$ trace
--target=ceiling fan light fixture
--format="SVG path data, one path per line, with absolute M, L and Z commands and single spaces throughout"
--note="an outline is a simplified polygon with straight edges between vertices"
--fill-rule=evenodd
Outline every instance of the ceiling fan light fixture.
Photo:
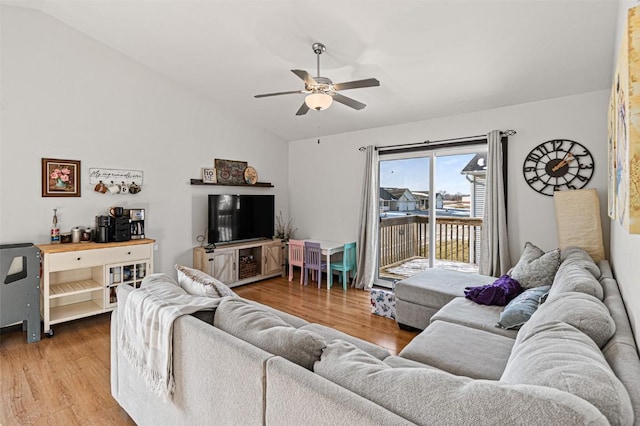
M 306 96 L 305 101 L 306 105 L 310 108 L 318 111 L 326 109 L 331 105 L 333 101 L 333 97 L 325 93 L 313 93 Z

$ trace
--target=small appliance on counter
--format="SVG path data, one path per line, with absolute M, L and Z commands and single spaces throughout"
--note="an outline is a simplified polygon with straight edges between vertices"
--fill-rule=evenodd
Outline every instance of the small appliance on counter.
M 108 241 L 120 242 L 121 241 L 129 241 L 131 238 L 131 230 L 130 223 L 131 221 L 128 215 L 125 215 L 125 209 L 122 207 L 112 207 L 110 210 L 111 220 L 109 228 L 109 232 Z
M 145 239 L 144 231 L 145 209 L 129 209 L 130 229 L 130 239 Z
M 96 216 L 95 230 L 94 241 L 97 243 L 105 243 L 109 242 L 109 231 L 111 226 L 112 216 Z

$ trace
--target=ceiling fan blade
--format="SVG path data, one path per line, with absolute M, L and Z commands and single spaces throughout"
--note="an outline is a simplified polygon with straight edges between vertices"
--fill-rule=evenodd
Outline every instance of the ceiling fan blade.
M 290 70 L 305 82 L 306 86 L 315 86 L 318 84 L 314 78 L 307 72 L 303 70 Z
M 380 82 L 374 78 L 366 79 L 334 84 L 334 90 L 344 90 L 358 88 L 370 87 L 379 86 Z
M 337 93 L 333 93 L 335 94 L 332 94 L 334 101 L 338 102 L 355 109 L 360 110 L 366 107 L 366 104 L 360 102 L 353 99 Z
M 264 94 L 257 95 L 253 96 L 256 98 L 260 98 L 274 96 L 290 94 L 294 94 L 305 93 L 305 92 L 301 90 L 298 90 L 294 91 L 280 92 Z
M 306 114 L 309 110 L 310 109 L 304 101 L 303 103 L 299 109 L 296 113 L 296 116 L 302 115 Z

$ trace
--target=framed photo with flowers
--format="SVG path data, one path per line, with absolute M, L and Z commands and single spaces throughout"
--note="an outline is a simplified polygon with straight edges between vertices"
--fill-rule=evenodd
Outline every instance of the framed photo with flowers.
M 80 161 L 44 158 L 42 158 L 42 197 L 81 197 L 81 192 Z

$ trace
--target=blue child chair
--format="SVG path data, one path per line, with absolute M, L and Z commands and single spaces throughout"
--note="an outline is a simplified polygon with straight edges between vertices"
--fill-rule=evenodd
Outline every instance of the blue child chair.
M 329 266 L 328 274 L 329 286 L 332 287 L 332 276 L 334 270 L 342 272 L 339 277 L 340 282 L 343 284 L 343 290 L 347 290 L 348 278 L 349 271 L 353 271 L 354 276 L 356 271 L 356 242 L 344 244 L 343 257 L 341 262 L 332 262 Z

